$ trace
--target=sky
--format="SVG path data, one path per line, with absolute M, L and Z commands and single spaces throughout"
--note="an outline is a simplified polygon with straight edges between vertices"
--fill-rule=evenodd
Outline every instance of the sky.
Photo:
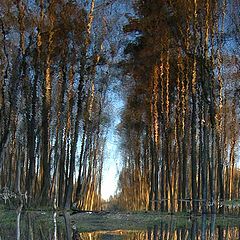
M 112 119 L 112 123 L 109 129 L 109 130 L 106 142 L 105 150 L 105 154 L 103 168 L 102 192 L 102 197 L 104 200 L 108 200 L 110 196 L 114 196 L 115 193 L 117 189 L 117 186 L 119 173 L 121 169 L 121 154 L 119 146 L 119 137 L 116 132 L 116 127 L 120 122 L 120 114 L 121 110 L 123 107 L 124 103 L 120 96 L 117 94 L 111 91 L 110 95 L 112 106 L 112 113 L 111 115 Z
M 103 170 L 102 192 L 102 197 L 104 200 L 108 200 L 110 196 L 114 196 L 115 193 L 117 189 L 118 175 L 118 171 L 119 173 L 121 163 L 120 162 L 120 157 L 117 149 L 117 145 L 113 144 L 108 141 L 106 148 L 106 153 L 104 165 Z
M 118 181 L 119 174 L 121 170 L 122 161 L 121 160 L 121 154 L 119 146 L 120 138 L 116 132 L 116 127 L 120 122 L 120 112 L 124 105 L 124 102 L 120 95 L 121 94 L 118 87 L 121 83 L 121 79 L 117 79 L 119 75 L 114 66 L 118 62 L 125 57 L 123 51 L 124 48 L 129 39 L 123 31 L 123 26 L 127 24 L 128 20 L 127 21 L 126 13 L 133 15 L 132 2 L 124 0 L 110 0 L 107 8 L 105 8 L 104 13 L 107 19 L 107 24 L 109 22 L 108 29 L 111 33 L 107 35 L 106 46 L 106 51 L 109 47 L 110 44 L 116 51 L 114 57 L 113 55 L 111 61 L 113 64 L 113 68 L 110 66 L 109 72 L 113 82 L 113 86 L 111 86 L 109 91 L 108 96 L 110 102 L 111 114 L 111 125 L 108 130 L 108 134 L 106 142 L 103 169 L 103 176 L 101 192 L 103 199 L 107 200 L 116 193 Z M 100 15 L 100 19 L 103 17 Z

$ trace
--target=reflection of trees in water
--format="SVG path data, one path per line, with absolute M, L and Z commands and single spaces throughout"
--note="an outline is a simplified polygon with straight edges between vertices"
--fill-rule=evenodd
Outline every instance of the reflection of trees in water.
M 150 240 L 154 240 L 158 239 L 165 240 L 182 240 L 189 239 L 193 240 L 197 239 L 206 240 L 212 240 L 219 239 L 219 240 L 223 239 L 230 240 L 234 240 L 239 239 L 239 231 L 240 229 L 236 227 L 222 227 L 212 228 L 215 223 L 212 223 L 208 224 L 204 216 L 201 224 L 194 220 L 191 222 L 191 226 L 190 227 L 186 226 L 187 227 L 176 228 L 172 229 L 170 225 L 166 224 L 163 224 L 157 227 L 158 229 L 156 232 L 156 227 L 149 230 L 150 232 L 147 239 Z
M 74 239 L 74 240 L 78 239 L 91 240 L 96 240 L 115 239 L 128 240 L 144 239 L 148 239 L 148 233 L 151 231 L 137 230 L 114 230 L 112 231 L 100 231 L 90 232 L 78 233 L 78 238 Z
M 208 225 L 205 216 L 203 216 L 201 224 L 194 220 L 192 221 L 190 226 L 184 226 L 180 228 L 176 228 L 173 224 L 169 224 L 161 223 L 160 225 L 148 228 L 148 231 L 130 231 L 126 230 L 108 231 L 102 231 L 79 233 L 77 238 L 74 239 L 95 240 L 115 239 L 128 240 L 186 240 L 184 239 L 193 240 L 226 240 L 234 240 L 239 239 L 240 233 L 240 227 L 215 227 L 215 217 L 212 218 Z

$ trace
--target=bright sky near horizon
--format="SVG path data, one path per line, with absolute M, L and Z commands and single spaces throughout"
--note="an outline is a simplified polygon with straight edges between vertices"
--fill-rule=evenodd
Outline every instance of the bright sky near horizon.
M 106 142 L 104 162 L 103 169 L 103 173 L 102 188 L 101 192 L 102 194 L 102 198 L 106 200 L 110 198 L 109 197 L 114 195 L 117 189 L 117 186 L 119 173 L 121 169 L 121 153 L 119 147 L 119 135 L 118 137 L 116 131 L 116 127 L 120 122 L 120 112 L 122 108 L 124 103 L 123 102 L 118 95 L 112 92 L 111 95 L 112 108 L 112 113 L 111 115 L 112 119 L 112 123 L 109 129 L 109 130 Z
M 119 168 L 118 163 L 119 165 L 119 158 L 113 156 L 115 151 L 117 151 L 117 147 L 110 144 L 108 144 L 107 149 L 108 147 L 107 151 L 104 164 L 103 171 L 102 191 L 102 197 L 104 200 L 108 200 L 111 195 L 112 197 L 115 193 L 117 189 L 118 174 Z

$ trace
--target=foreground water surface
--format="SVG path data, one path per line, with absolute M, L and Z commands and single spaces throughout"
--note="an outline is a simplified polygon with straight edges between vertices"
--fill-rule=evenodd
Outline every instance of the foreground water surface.
M 240 240 L 240 226 L 232 226 L 230 221 L 220 225 L 216 224 L 216 216 L 207 219 L 207 216 L 202 216 L 200 220 L 192 219 L 187 219 L 185 223 L 179 223 L 175 221 L 163 222 L 160 221 L 159 224 L 152 226 L 146 226 L 145 230 L 124 230 L 120 229 L 112 230 L 103 230 L 85 232 L 81 232 L 76 225 L 76 222 L 71 220 L 71 217 L 69 213 L 64 214 L 59 216 L 55 213 L 48 215 L 44 212 L 38 212 L 38 214 L 31 212 L 9 212 L 9 214 L 5 213 L 1 215 L 6 217 L 1 217 L 0 224 L 0 240 L 11 240 L 15 239 L 20 240 L 41 240 L 59 240 L 64 239 L 68 240 L 72 239 L 95 240 L 114 240 L 118 239 L 127 240 L 153 240 L 157 239 L 162 240 L 203 240 L 207 239 L 214 240 Z M 77 224 L 81 226 L 81 222 Z M 89 227 L 91 227 L 91 223 L 89 223 Z

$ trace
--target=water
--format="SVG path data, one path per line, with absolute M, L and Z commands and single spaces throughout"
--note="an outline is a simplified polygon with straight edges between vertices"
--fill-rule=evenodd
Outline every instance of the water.
M 125 230 L 119 231 L 103 231 L 88 233 L 81 233 L 78 239 L 95 240 L 108 240 L 112 239 L 133 240 L 182 240 L 203 240 L 207 239 L 212 240 L 240 240 L 240 228 L 234 227 L 220 227 L 216 226 L 216 227 L 212 232 L 208 225 L 204 232 L 203 232 L 200 226 L 193 222 L 191 228 L 182 227 L 176 228 L 168 224 L 163 223 L 157 226 L 149 227 L 147 231 L 142 230 L 123 231 Z
M 220 226 L 216 224 L 216 219 L 214 216 L 208 220 L 205 215 L 199 221 L 190 219 L 186 222 L 181 223 L 171 222 L 161 222 L 157 225 L 145 228 L 148 230 L 100 230 L 93 232 L 79 232 L 76 227 L 76 222 L 72 221 L 69 213 L 58 217 L 56 213 L 51 214 L 42 212 L 29 212 L 25 213 L 21 212 L 4 212 L 4 214 L 0 212 L 0 240 L 15 240 L 13 239 L 22 240 L 66 240 L 79 240 L 77 239 L 87 240 L 153 240 L 157 239 L 162 240 L 234 240 L 240 240 L 240 226 L 231 226 L 230 223 L 225 226 Z

